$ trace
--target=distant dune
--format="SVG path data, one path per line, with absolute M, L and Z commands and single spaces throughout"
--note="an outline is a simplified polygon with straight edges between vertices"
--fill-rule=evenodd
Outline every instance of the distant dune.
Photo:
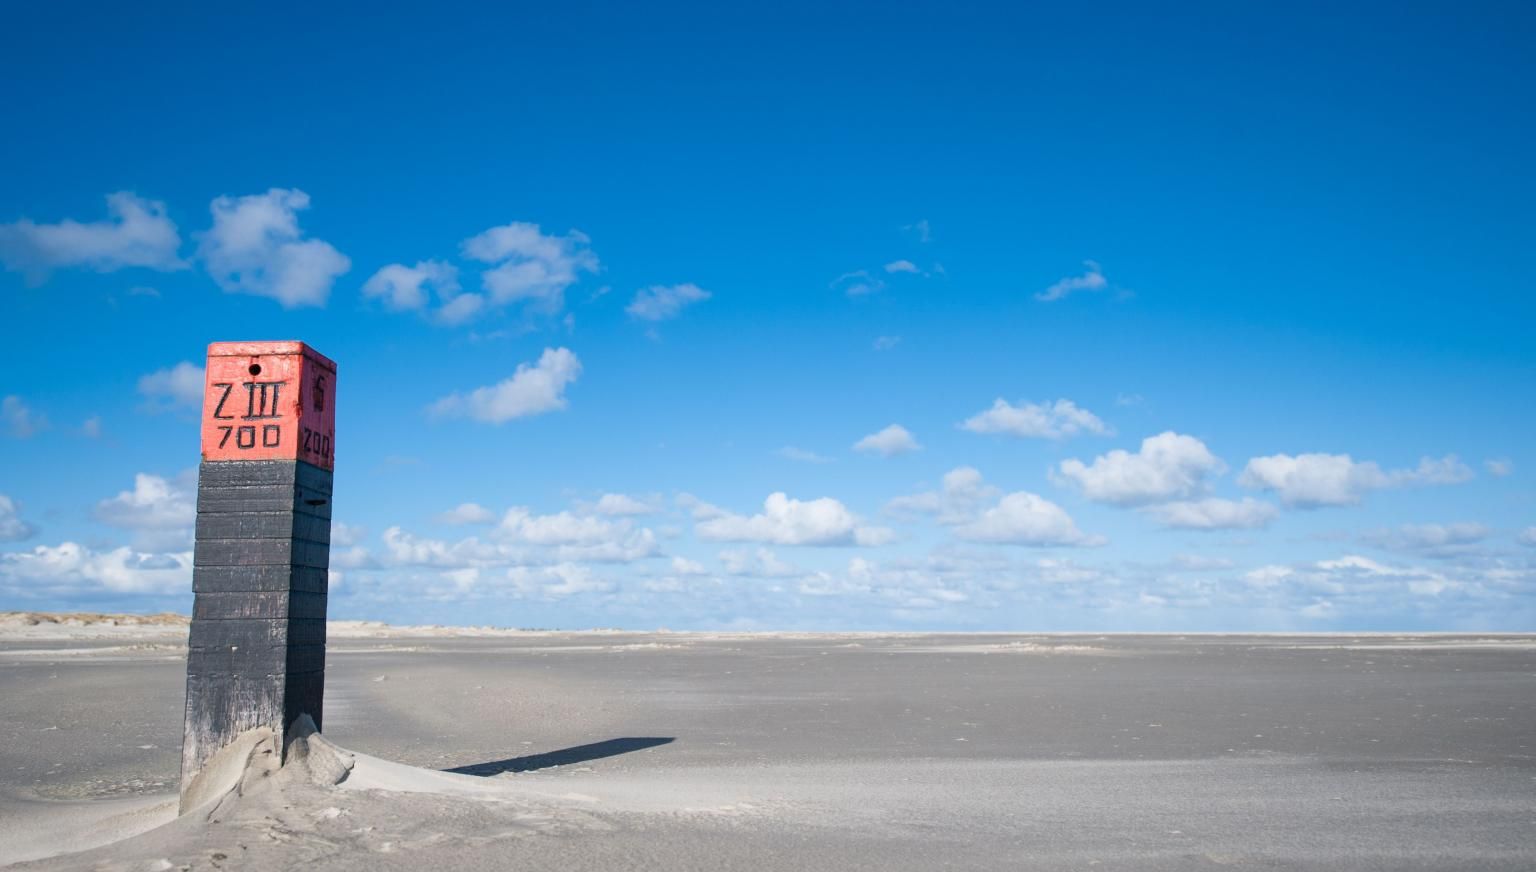
M 173 613 L 160 613 L 148 615 L 77 612 L 60 613 L 27 611 L 23 612 L 0 612 L 0 627 L 47 625 L 77 627 L 106 625 L 118 626 L 184 627 L 190 625 L 190 616 Z

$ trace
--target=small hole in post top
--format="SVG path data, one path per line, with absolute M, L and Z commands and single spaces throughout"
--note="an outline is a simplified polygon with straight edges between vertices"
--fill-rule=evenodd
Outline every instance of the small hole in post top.
M 250 375 L 255 376 L 259 375 L 262 371 L 261 365 L 253 362 L 248 369 Z

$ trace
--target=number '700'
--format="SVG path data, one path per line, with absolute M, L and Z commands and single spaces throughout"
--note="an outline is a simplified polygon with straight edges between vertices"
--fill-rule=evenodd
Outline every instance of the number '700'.
M 253 425 L 242 425 L 238 426 L 220 425 L 218 429 L 222 431 L 219 448 L 225 448 L 233 435 L 236 448 L 247 449 L 255 447 L 257 443 L 257 427 Z M 260 426 L 261 446 L 266 447 L 278 447 L 281 441 L 281 425 L 269 424 Z

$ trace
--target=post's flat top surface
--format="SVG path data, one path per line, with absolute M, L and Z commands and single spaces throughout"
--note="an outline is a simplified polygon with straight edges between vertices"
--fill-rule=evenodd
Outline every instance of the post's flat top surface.
M 334 466 L 335 435 L 334 431 L 336 364 L 298 340 L 267 342 L 220 342 L 209 345 L 201 429 L 203 461 L 297 460 L 329 470 Z
M 233 357 L 298 354 L 307 356 L 319 362 L 323 367 L 335 372 L 337 364 L 302 341 L 290 340 L 282 341 L 242 341 L 214 342 L 209 345 L 207 353 L 208 357 Z

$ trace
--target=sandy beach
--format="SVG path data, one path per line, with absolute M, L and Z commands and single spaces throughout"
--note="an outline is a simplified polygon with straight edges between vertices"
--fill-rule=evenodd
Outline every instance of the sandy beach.
M 332 624 L 324 739 L 347 764 L 343 778 L 259 759 L 232 792 L 194 813 L 175 818 L 186 626 L 174 617 L 117 625 L 84 619 L 39 624 L 11 616 L 0 627 L 0 862 L 27 869 L 701 869 L 1528 869 L 1536 862 L 1536 641 L 1532 636 L 1133 636 L 527 632 Z

